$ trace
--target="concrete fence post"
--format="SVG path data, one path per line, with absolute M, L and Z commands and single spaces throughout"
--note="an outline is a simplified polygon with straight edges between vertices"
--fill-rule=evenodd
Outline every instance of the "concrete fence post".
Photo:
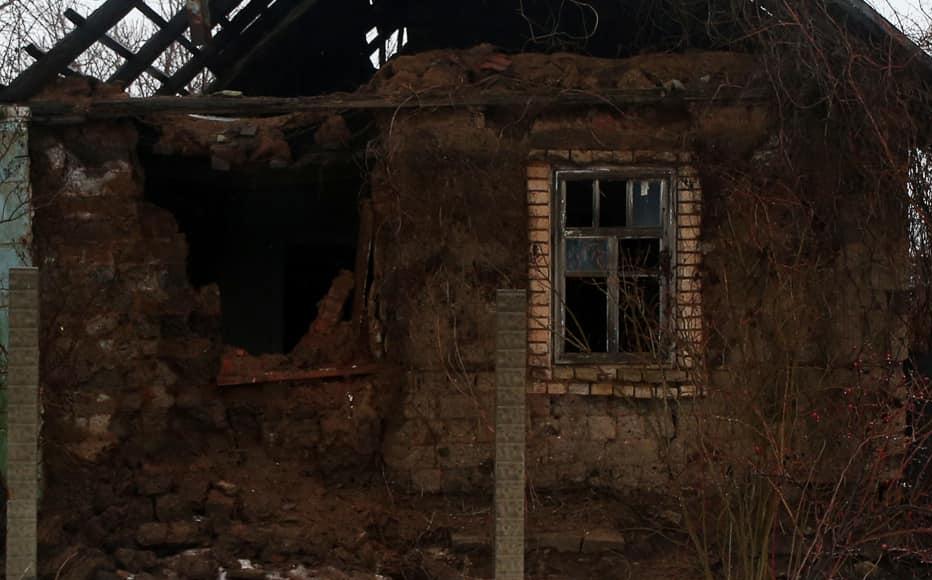
M 37 524 L 39 433 L 39 277 L 37 268 L 14 268 L 10 271 L 7 397 L 8 456 L 7 475 L 8 498 L 7 507 L 6 579 L 14 580 L 34 579 L 37 575 Z
M 495 452 L 495 580 L 524 580 L 525 509 L 525 433 L 527 352 L 527 296 L 525 290 L 499 290 L 497 294 Z

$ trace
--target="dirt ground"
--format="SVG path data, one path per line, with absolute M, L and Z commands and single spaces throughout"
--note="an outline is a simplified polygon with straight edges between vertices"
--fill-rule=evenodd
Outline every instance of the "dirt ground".
M 169 522 L 141 523 L 134 535 L 142 550 L 116 549 L 115 563 L 96 549 L 65 549 L 49 562 L 60 578 L 214 578 L 224 569 L 227 578 L 317 577 L 322 578 L 370 578 L 373 573 L 386 578 L 412 579 L 493 578 L 491 496 L 419 495 L 401 494 L 377 476 L 366 481 L 328 481 L 301 472 L 298 463 L 272 460 L 259 450 L 246 450 L 239 454 L 211 458 L 210 480 L 205 482 L 203 464 L 178 465 L 173 473 L 162 470 L 134 483 L 137 492 L 149 494 L 167 490 L 164 495 L 149 496 L 156 513 Z M 625 498 L 589 490 L 553 495 L 531 495 L 528 505 L 527 577 L 538 579 L 688 579 L 696 577 L 687 559 L 670 558 L 670 553 L 687 553 L 659 527 L 651 498 Z M 101 521 L 144 508 L 137 503 L 95 497 L 94 504 L 109 504 L 100 515 L 88 518 L 85 533 L 104 525 Z M 610 543 L 594 552 L 580 546 L 580 539 L 588 533 L 610 534 Z M 104 547 L 117 540 L 104 537 L 97 546 Z M 300 576 L 302 570 L 317 570 L 316 575 Z M 203 503 L 191 498 L 203 492 Z

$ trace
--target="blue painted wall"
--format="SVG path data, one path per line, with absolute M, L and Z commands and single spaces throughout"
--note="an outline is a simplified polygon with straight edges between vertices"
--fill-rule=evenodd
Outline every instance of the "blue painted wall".
M 8 306 L 9 268 L 32 265 L 30 256 L 32 220 L 31 191 L 29 180 L 28 129 L 29 109 L 20 107 L 0 107 L 0 347 L 0 380 L 4 388 L 0 388 L 0 466 L 5 480 L 7 464 L 6 379 L 6 354 L 9 341 Z

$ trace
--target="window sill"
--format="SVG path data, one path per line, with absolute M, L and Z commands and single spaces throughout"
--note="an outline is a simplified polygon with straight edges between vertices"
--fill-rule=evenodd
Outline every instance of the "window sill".
M 612 397 L 639 400 L 650 400 L 689 399 L 701 396 L 701 389 L 694 384 L 686 383 L 676 385 L 634 384 L 591 383 L 579 382 L 545 382 L 537 381 L 529 384 L 528 394 L 557 395 L 570 395 L 604 397 Z
M 549 376 L 543 378 L 564 381 L 591 382 L 605 382 L 627 384 L 647 383 L 651 385 L 665 385 L 689 382 L 689 373 L 685 370 L 677 368 L 672 364 L 656 364 L 633 363 L 628 364 L 616 362 L 603 364 L 583 363 L 569 363 L 559 362 L 549 369 Z

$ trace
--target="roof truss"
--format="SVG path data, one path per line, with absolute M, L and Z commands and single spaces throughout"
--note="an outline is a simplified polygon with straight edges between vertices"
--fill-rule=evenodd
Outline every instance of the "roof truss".
M 114 73 L 104 80 L 129 87 L 143 75 L 152 80 L 149 92 L 162 96 L 186 95 L 193 81 L 206 71 L 215 78 L 207 89 L 214 91 L 237 85 L 246 71 L 267 54 L 280 59 L 283 53 L 266 50 L 293 24 L 316 6 L 324 12 L 329 5 L 350 0 L 187 0 L 187 6 L 199 6 L 198 14 L 211 14 L 212 26 L 203 27 L 189 8 L 182 8 L 169 17 L 163 17 L 143 0 L 106 0 L 91 14 L 85 17 L 72 10 L 65 11 L 64 16 L 75 27 L 48 52 L 32 44 L 23 48 L 35 61 L 7 87 L 0 86 L 0 101 L 24 101 L 33 97 L 57 77 L 79 75 L 75 62 L 91 47 L 97 43 L 114 53 L 121 61 Z M 416 13 L 421 16 L 441 14 L 437 7 L 447 3 L 432 4 L 429 11 L 417 2 L 411 3 L 401 0 L 377 0 L 376 11 L 340 23 L 349 33 L 358 25 L 375 31 L 374 36 L 366 34 L 366 43 L 374 69 L 390 58 L 389 43 L 397 50 L 402 43 L 382 38 L 378 31 L 408 32 L 399 22 Z M 874 33 L 889 38 L 907 50 L 932 77 L 932 59 L 862 0 L 824 0 Z M 109 31 L 135 10 L 154 25 L 154 33 L 136 50 L 120 43 Z M 159 68 L 160 58 L 174 45 L 182 47 L 182 62 L 170 67 Z M 355 58 L 353 50 L 342 47 L 344 54 L 339 58 Z M 325 19 L 319 19 L 313 26 L 337 25 Z M 205 43 L 198 45 L 190 39 L 204 37 Z M 300 31 L 313 36 L 313 30 Z M 376 0 L 368 0 L 371 8 Z
M 0 90 L 0 101 L 21 101 L 31 98 L 51 81 L 60 76 L 73 76 L 77 73 L 71 65 L 89 48 L 98 42 L 123 60 L 107 81 L 128 86 L 145 73 L 157 83 L 157 95 L 185 95 L 187 86 L 205 70 L 213 72 L 231 68 L 235 65 L 234 48 L 248 37 L 253 47 L 264 43 L 294 18 L 293 14 L 305 12 L 317 0 L 196 0 L 209 5 L 209 13 L 215 26 L 213 37 L 201 46 L 196 46 L 185 33 L 192 24 L 188 9 L 180 9 L 168 19 L 164 18 L 143 0 L 108 0 L 86 18 L 70 8 L 62 14 L 75 27 L 48 52 L 32 45 L 23 48 L 35 61 L 7 87 Z M 154 25 L 156 31 L 135 52 L 110 35 L 109 31 L 129 15 L 135 9 Z M 174 43 L 179 43 L 185 50 L 185 62 L 174 71 L 162 71 L 156 64 L 159 58 Z

